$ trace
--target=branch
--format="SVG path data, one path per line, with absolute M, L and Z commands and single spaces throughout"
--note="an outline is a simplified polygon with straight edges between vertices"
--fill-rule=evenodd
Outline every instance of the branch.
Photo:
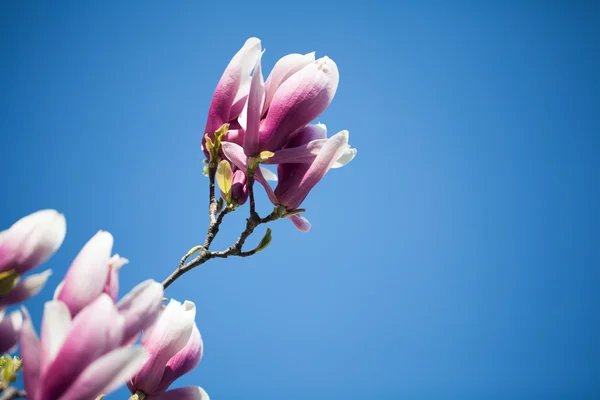
M 0 400 L 9 400 L 22 398 L 26 398 L 26 392 L 15 388 L 9 387 L 10 388 L 6 388 L 2 393 L 2 397 L 1 395 Z

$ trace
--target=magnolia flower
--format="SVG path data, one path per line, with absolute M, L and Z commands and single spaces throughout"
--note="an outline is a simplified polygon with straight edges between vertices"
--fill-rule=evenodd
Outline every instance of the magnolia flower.
M 28 400 L 88 400 L 115 390 L 147 360 L 147 352 L 140 346 L 122 346 L 125 329 L 125 318 L 120 314 L 109 295 L 103 294 L 83 308 L 73 319 L 66 304 L 57 300 L 45 303 L 40 340 L 37 336 L 27 313 L 21 333 L 21 353 L 23 360 L 23 377 Z
M 163 400 L 178 399 L 201 400 L 209 400 L 208 396 L 204 390 L 198 387 L 187 387 L 168 391 L 169 386 L 178 378 L 196 367 L 202 358 L 202 341 L 200 333 L 194 321 L 196 311 L 194 303 L 187 301 L 182 304 L 172 299 L 153 326 L 145 332 L 142 338 L 142 345 L 151 355 L 142 368 L 131 379 L 128 386 L 132 393 L 140 392 L 144 393 L 146 399 Z
M 20 311 L 15 311 L 8 315 L 4 315 L 4 311 L 0 309 L 0 354 L 10 352 L 15 348 L 19 340 L 19 337 L 22 324 L 22 315 Z
M 264 150 L 275 151 L 282 148 L 288 138 L 316 118 L 328 107 L 334 96 L 339 82 L 339 74 L 336 64 L 326 56 L 315 61 L 314 53 L 303 54 L 289 54 L 278 61 L 265 83 L 263 79 L 261 64 L 261 41 L 257 38 L 250 38 L 231 60 L 217 86 L 210 106 L 205 131 L 211 138 L 215 131 L 225 123 L 230 123 L 230 131 L 224 136 L 224 141 L 242 145 L 247 156 L 255 156 Z
M 247 200 L 249 195 L 246 183 L 246 177 L 245 173 L 238 169 L 233 173 L 231 191 L 231 198 L 236 201 L 239 206 L 243 205 Z
M 50 269 L 38 274 L 31 275 L 20 281 L 20 276 L 48 260 L 62 244 L 66 233 L 66 222 L 64 216 L 56 211 L 48 209 L 35 212 L 20 219 L 7 230 L 0 232 L 0 310 L 7 306 L 21 302 L 36 294 L 42 289 L 51 273 Z
M 265 169 L 257 169 L 255 177 L 257 181 L 263 185 L 271 202 L 275 205 L 284 206 L 287 211 L 292 211 L 298 208 L 309 193 L 331 168 L 339 168 L 350 162 L 355 156 L 357 151 L 348 145 L 349 133 L 346 131 L 342 131 L 328 139 L 326 126 L 322 124 L 306 126 L 289 140 L 282 150 L 276 151 L 272 157 L 263 162 L 267 164 L 278 164 L 278 184 L 274 192 L 264 176 Z M 224 153 L 236 167 L 245 170 L 249 159 L 244 153 L 243 148 L 236 143 L 222 143 Z M 299 215 L 293 215 L 289 218 L 299 230 L 305 232 L 310 230 L 311 225 L 305 218 Z
M 118 297 L 118 269 L 129 261 L 117 255 L 111 256 L 113 241 L 113 237 L 109 232 L 99 231 L 86 243 L 69 268 L 64 279 L 58 286 L 54 298 L 67 306 L 73 318 L 94 301 L 103 295 L 107 295 L 114 304 Z M 152 280 L 146 280 L 135 287 L 117 303 L 117 309 L 125 319 L 125 332 L 123 339 L 124 343 L 134 342 L 140 331 L 152 324 L 157 316 L 162 304 L 163 288 L 161 284 Z

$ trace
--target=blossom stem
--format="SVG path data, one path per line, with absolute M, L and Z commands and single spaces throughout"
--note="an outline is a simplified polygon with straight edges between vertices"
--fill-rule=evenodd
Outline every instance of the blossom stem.
M 211 225 L 216 224 L 216 219 L 217 209 L 218 203 L 215 197 L 215 177 L 217 170 L 218 165 L 217 160 L 212 158 L 209 162 L 208 175 L 209 173 L 209 216 Z
M 0 392 L 2 395 L 1 394 L 0 400 L 9 400 L 22 398 L 26 398 L 26 392 L 17 389 L 15 388 L 9 387 L 4 390 Z
M 138 391 L 129 398 L 129 400 L 144 400 L 146 396 L 143 392 L 138 390 Z
M 162 282 L 165 289 L 169 286 L 182 275 L 187 272 L 213 258 L 226 258 L 230 256 L 248 257 L 255 254 L 261 249 L 257 248 L 243 253 L 242 248 L 246 240 L 254 231 L 257 226 L 263 224 L 273 221 L 281 217 L 276 207 L 267 217 L 261 218 L 256 212 L 247 219 L 245 230 L 240 235 L 237 241 L 224 251 L 211 252 L 209 248 L 219 230 L 221 224 L 225 215 L 234 209 L 227 207 L 218 215 L 215 221 L 209 225 L 208 232 L 202 249 L 198 255 L 192 260 L 185 265 L 186 257 L 183 258 L 177 268 Z

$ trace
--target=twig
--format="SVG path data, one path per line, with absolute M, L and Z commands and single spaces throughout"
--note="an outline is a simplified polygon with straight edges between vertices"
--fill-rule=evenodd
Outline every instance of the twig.
M 2 397 L 1 395 L 0 400 L 9 400 L 22 398 L 26 398 L 26 392 L 15 388 L 9 387 L 10 388 L 6 388 L 2 393 Z

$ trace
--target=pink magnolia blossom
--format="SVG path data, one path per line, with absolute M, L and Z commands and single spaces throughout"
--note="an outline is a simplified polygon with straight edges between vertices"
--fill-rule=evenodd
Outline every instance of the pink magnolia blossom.
M 146 395 L 145 399 L 163 400 L 183 398 L 193 400 L 208 400 L 208 395 L 201 388 L 191 387 L 169 390 L 170 385 L 179 377 L 190 371 L 198 365 L 202 357 L 202 341 L 200 333 L 194 321 L 196 310 L 194 303 L 187 301 L 182 304 L 175 300 L 171 300 L 153 326 L 145 332 L 142 338 L 142 345 L 151 355 L 142 368 L 131 379 L 128 386 L 133 394 L 140 390 Z
M 64 216 L 55 210 L 48 209 L 35 212 L 24 217 L 17 221 L 7 230 L 0 232 L 0 273 L 7 275 L 14 274 L 19 279 L 17 284 L 6 292 L 0 293 L 0 311 L 7 306 L 16 304 L 24 301 L 38 293 L 44 286 L 51 273 L 49 270 L 20 279 L 20 276 L 48 260 L 62 244 L 66 233 L 66 222 Z
M 65 304 L 73 317 L 103 294 L 107 294 L 114 304 L 118 297 L 118 270 L 128 261 L 118 255 L 111 256 L 113 241 L 113 236 L 108 232 L 99 230 L 84 246 L 71 265 L 64 279 L 58 287 L 55 293 L 55 298 Z M 117 303 L 118 310 L 125 319 L 124 335 L 123 339 L 125 343 L 135 341 L 140 331 L 152 324 L 157 316 L 162 303 L 163 289 L 161 284 L 152 280 L 146 280 L 135 287 Z
M 5 353 L 12 352 L 16 346 L 19 340 L 20 331 L 22 326 L 22 315 L 20 311 L 15 311 L 6 316 L 4 311 L 0 309 L 0 354 Z
M 140 346 L 122 346 L 125 329 L 125 319 L 119 312 L 109 295 L 103 293 L 83 309 L 73 318 L 66 304 L 58 300 L 45 303 L 40 340 L 37 336 L 27 312 L 21 334 L 21 353 L 23 360 L 23 377 L 28 400 L 89 400 L 110 392 L 122 385 L 129 376 L 137 371 L 147 358 L 147 352 Z
M 243 147 L 246 155 L 253 156 L 264 150 L 275 151 L 281 149 L 290 137 L 320 115 L 329 106 L 336 92 L 339 80 L 339 74 L 335 62 L 326 56 L 316 60 L 314 53 L 303 54 L 289 54 L 280 59 L 265 82 L 263 78 L 261 63 L 261 41 L 257 38 L 250 38 L 231 60 L 216 87 L 209 110 L 205 132 L 212 136 L 217 129 L 225 123 L 230 123 L 230 130 L 224 138 L 226 142 L 236 143 Z

